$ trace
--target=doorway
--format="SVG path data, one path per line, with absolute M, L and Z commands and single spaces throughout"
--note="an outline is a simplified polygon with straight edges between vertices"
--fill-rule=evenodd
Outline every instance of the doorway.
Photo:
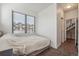
M 60 33 L 60 34 L 59 38 L 61 38 L 57 40 L 61 41 L 60 44 L 59 48 L 61 45 L 64 50 L 65 51 L 72 54 L 76 53 L 74 54 L 77 55 L 78 55 L 78 4 L 76 3 L 59 3 L 58 5 L 57 3 L 58 9 L 58 15 L 59 19 L 58 19 L 60 22 L 59 21 L 60 25 L 59 23 L 60 27 L 59 29 L 61 30 Z M 70 51 L 71 51 L 71 52 L 70 53 Z M 74 53 L 72 53 L 72 52 L 73 52 Z

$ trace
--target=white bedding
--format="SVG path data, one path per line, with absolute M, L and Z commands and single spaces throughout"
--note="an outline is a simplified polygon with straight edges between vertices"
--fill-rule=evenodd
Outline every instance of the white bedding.
M 3 36 L 0 38 L 0 51 L 5 51 L 3 50 L 11 49 L 11 47 L 8 43 L 7 40 L 10 36 L 7 34 Z
M 10 49 L 8 48 L 13 48 L 14 52 L 14 53 L 18 53 L 15 51 L 19 51 L 19 52 L 24 54 L 28 54 L 37 50 L 43 49 L 44 48 L 50 45 L 50 40 L 46 38 L 41 36 L 33 35 L 25 37 L 17 37 L 13 35 L 9 34 L 8 34 L 4 35 L 4 36 L 0 38 L 0 45 L 1 43 L 0 47 L 0 51 L 3 50 Z

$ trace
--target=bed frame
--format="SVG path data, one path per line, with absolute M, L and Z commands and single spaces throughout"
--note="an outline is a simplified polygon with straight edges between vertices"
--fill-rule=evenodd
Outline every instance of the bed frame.
M 19 55 L 17 54 L 13 54 L 13 56 L 31 56 L 36 56 L 49 48 L 51 47 L 49 46 L 46 47 L 40 50 L 35 51 L 26 55 L 27 54 L 22 54 L 20 53 Z
M 27 55 L 28 56 L 36 56 L 44 51 L 49 48 L 51 47 L 49 46 L 46 47 L 40 50 L 35 51 Z

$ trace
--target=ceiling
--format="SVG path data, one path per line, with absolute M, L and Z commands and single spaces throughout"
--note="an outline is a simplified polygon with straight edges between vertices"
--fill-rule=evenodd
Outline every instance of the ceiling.
M 8 6 L 12 5 L 13 6 L 17 6 L 17 5 L 21 7 L 19 8 L 25 8 L 27 11 L 27 9 L 38 13 L 39 12 L 51 5 L 53 4 L 51 3 L 2 3 L 2 5 L 10 5 Z
M 76 3 L 59 3 L 58 6 L 60 7 L 65 11 L 70 11 L 70 10 L 78 8 L 78 4 Z M 72 6 L 70 8 L 66 8 L 69 6 Z

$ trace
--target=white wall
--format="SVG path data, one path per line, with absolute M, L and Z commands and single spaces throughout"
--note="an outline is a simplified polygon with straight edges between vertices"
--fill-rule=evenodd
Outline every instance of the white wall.
M 65 20 L 74 18 L 78 17 L 78 9 L 75 9 L 65 12 L 64 16 L 65 14 Z
M 18 3 L 16 4 L 17 3 L 13 4 L 2 4 L 1 9 L 1 29 L 2 27 L 1 31 L 2 30 L 5 32 L 11 33 L 12 31 L 12 10 L 24 13 L 30 15 L 35 16 L 36 14 L 36 13 L 32 11 L 28 11 L 30 10 L 26 9 L 25 10 L 26 6 Z
M 51 46 L 55 48 L 57 48 L 57 14 L 56 16 L 57 12 L 56 14 L 57 10 L 56 12 L 57 8 L 56 10 L 56 4 L 54 4 L 50 6 L 39 13 L 38 15 L 37 24 L 38 22 L 37 27 L 37 33 L 44 36 L 48 37 L 51 41 Z
M 0 31 L 1 29 L 1 3 L 0 5 Z
M 61 43 L 65 41 L 65 31 L 64 20 L 64 13 L 63 9 L 59 6 L 57 4 L 57 42 L 58 48 L 61 44 Z M 63 19 L 61 19 L 62 17 Z

